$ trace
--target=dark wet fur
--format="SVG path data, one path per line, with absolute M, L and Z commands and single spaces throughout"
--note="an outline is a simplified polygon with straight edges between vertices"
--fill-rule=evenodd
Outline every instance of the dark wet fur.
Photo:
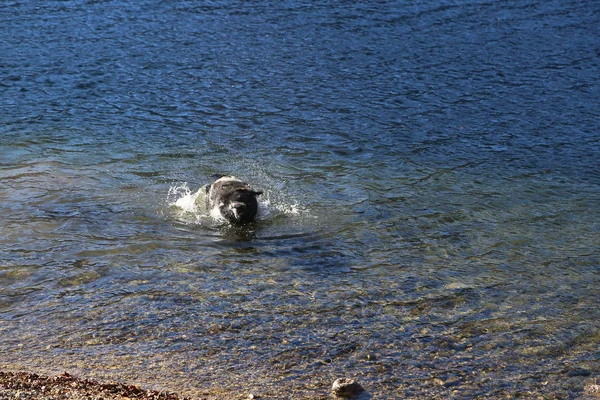
M 256 197 L 262 193 L 262 191 L 256 191 L 252 189 L 248 183 L 238 180 L 228 180 L 222 181 L 218 180 L 207 188 L 207 205 L 210 210 L 216 206 L 218 206 L 221 215 L 232 224 L 246 224 L 254 221 L 258 211 L 258 203 Z M 231 208 L 235 208 L 236 212 Z

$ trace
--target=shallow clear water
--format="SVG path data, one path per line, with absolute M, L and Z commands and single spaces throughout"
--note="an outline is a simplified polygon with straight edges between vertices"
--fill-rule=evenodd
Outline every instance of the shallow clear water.
M 600 377 L 600 162 L 600 6 L 595 2 L 468 1 L 328 3 L 267 2 L 117 1 L 4 2 L 0 7 L 0 367 L 74 373 L 97 378 L 125 380 L 187 394 L 252 393 L 279 398 L 326 396 L 335 377 L 357 377 L 374 398 L 485 398 L 541 395 L 550 398 L 574 398 L 581 394 L 585 380 Z M 173 205 L 220 173 L 237 175 L 263 190 L 259 223 L 243 230 L 220 225 L 205 215 Z

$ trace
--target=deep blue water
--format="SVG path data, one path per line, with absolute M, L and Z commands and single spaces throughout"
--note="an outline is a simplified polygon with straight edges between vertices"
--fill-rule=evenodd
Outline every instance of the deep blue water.
M 265 398 L 313 398 L 326 395 L 336 377 L 357 377 L 374 398 L 486 398 L 513 397 L 578 398 L 589 380 L 600 378 L 600 37 L 600 3 L 593 1 L 469 1 L 327 2 L 145 1 L 3 1 L 0 12 L 0 368 L 75 373 L 85 377 L 123 380 L 192 395 L 259 394 Z M 222 226 L 200 212 L 175 206 L 218 173 L 237 175 L 263 190 L 259 223 L 245 230 Z

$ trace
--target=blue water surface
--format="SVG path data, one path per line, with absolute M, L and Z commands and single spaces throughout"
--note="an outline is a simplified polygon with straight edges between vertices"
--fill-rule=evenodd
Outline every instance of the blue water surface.
M 374 399 L 421 399 L 526 397 L 577 398 L 600 376 L 600 52 L 600 3 L 593 1 L 481 1 L 477 0 L 326 2 L 266 1 L 52 0 L 19 2 L 4 1 L 0 9 L 0 368 L 53 373 L 68 371 L 83 377 L 122 381 L 203 397 L 319 398 L 327 396 L 334 379 L 356 377 Z M 215 174 L 234 174 L 264 191 L 258 223 L 241 229 L 218 224 L 205 214 L 177 206 Z

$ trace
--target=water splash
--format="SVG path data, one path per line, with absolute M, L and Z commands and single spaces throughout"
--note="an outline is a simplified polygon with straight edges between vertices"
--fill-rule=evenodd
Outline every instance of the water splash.
M 187 182 L 176 185 L 170 187 L 167 196 L 167 203 L 170 208 L 177 210 L 176 218 L 188 221 L 192 216 L 195 223 L 203 223 L 210 219 L 213 222 L 222 223 L 226 222 L 217 208 L 208 209 L 206 205 L 206 186 L 202 186 L 198 190 L 194 191 L 189 187 Z M 257 216 L 257 221 L 271 221 L 283 217 L 295 217 L 306 214 L 309 214 L 307 210 L 292 199 L 291 201 L 283 201 L 267 191 L 258 200 L 259 209 Z
M 187 183 L 182 184 L 177 186 L 170 187 L 167 196 L 167 201 L 169 206 L 173 207 L 177 207 L 186 212 L 194 213 L 198 211 L 198 203 L 202 202 L 197 202 L 198 198 L 201 194 L 202 190 L 200 188 L 197 192 L 192 192 Z

